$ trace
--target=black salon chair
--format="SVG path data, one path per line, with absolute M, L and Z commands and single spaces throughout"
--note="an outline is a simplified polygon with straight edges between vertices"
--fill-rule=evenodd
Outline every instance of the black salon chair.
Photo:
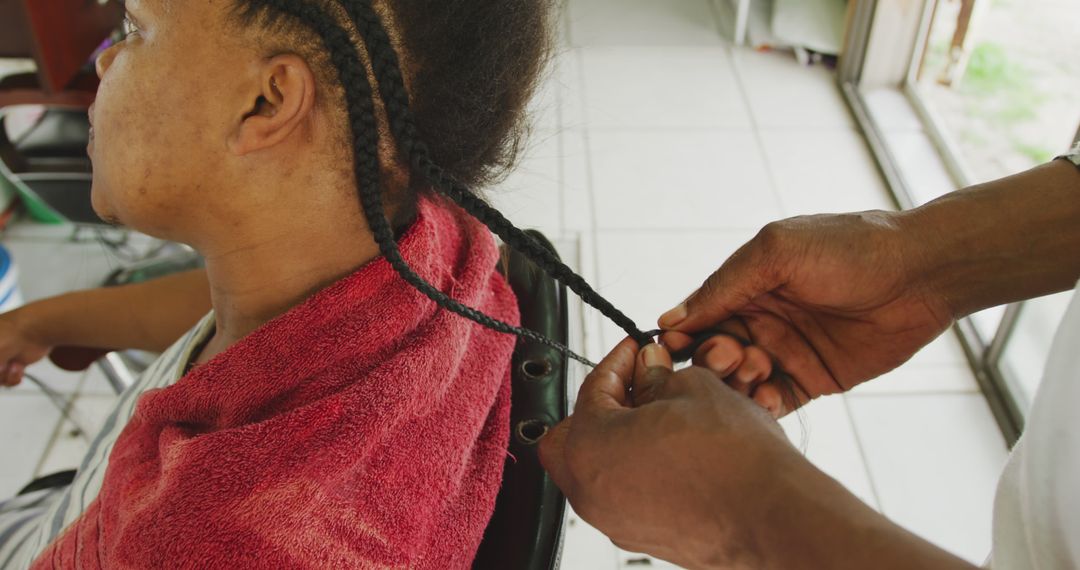
M 566 501 L 540 464 L 537 449 L 538 440 L 553 426 L 566 417 L 568 360 L 563 354 L 542 344 L 519 338 L 512 360 L 511 379 L 512 384 L 511 435 L 508 458 L 493 517 L 488 526 L 473 566 L 477 570 L 555 570 L 559 567 Z M 568 344 L 568 304 L 565 287 L 555 282 L 522 254 L 503 247 L 504 272 L 518 300 L 522 326 L 540 333 L 564 345 Z M 554 247 L 541 233 L 529 230 L 531 236 L 554 253 Z
M 8 139 L 4 113 L 0 109 L 0 184 L 8 186 L 18 193 L 33 216 L 49 222 L 68 222 L 80 225 L 105 226 L 92 208 L 90 191 L 92 179 L 91 164 L 86 152 L 89 135 L 89 121 L 85 110 L 69 108 L 47 108 L 29 130 L 14 140 Z

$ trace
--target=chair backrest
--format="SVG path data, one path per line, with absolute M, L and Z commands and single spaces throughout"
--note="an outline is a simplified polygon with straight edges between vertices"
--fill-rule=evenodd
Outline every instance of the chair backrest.
M 559 567 L 566 503 L 564 497 L 541 466 L 536 445 L 546 431 L 567 416 L 567 358 L 558 351 L 526 339 L 519 339 L 512 360 L 512 395 L 510 452 L 493 516 L 488 526 L 473 565 L 473 569 L 522 570 L 553 570 Z M 520 253 L 504 248 L 504 273 L 518 299 L 522 326 L 540 333 L 565 345 L 568 340 L 568 306 L 565 287 L 555 282 Z M 552 244 L 539 232 L 529 231 L 533 238 L 554 252 Z
M 18 142 L 8 139 L 5 127 L 6 111 L 0 108 L 0 196 L 8 197 L 18 195 L 32 218 L 39 222 L 50 223 L 70 222 L 82 225 L 106 226 L 94 211 L 91 198 L 92 174 L 89 160 L 85 155 L 89 125 L 85 111 L 62 109 L 49 109 L 42 117 Z M 78 158 L 75 149 L 82 148 L 83 156 Z

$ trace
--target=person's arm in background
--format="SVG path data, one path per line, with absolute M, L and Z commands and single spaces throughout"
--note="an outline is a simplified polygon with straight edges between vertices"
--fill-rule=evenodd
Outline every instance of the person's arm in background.
M 44 357 L 56 346 L 71 346 L 108 349 L 138 349 L 160 352 L 167 348 L 211 309 L 209 286 L 205 271 L 200 269 L 176 274 L 137 284 L 78 291 L 34 302 L 0 316 L 0 385 L 14 385 L 20 382 L 25 367 Z
M 806 568 L 838 570 L 890 569 L 969 570 L 974 567 L 897 526 L 852 495 L 843 486 L 811 465 L 786 438 L 778 424 L 758 407 L 726 386 L 711 372 L 698 366 L 672 372 L 670 357 L 662 347 L 652 344 L 639 353 L 633 339 L 626 339 L 583 382 L 572 417 L 555 427 L 540 443 L 540 458 L 556 484 L 564 491 L 575 512 L 626 550 L 647 553 L 691 569 L 781 569 Z M 633 378 L 634 405 L 627 394 Z
M 733 256 L 680 306 L 662 316 L 659 325 L 670 331 L 662 338 L 673 351 L 688 345 L 690 333 L 714 327 L 724 320 L 737 316 L 753 344 L 770 354 L 793 378 L 802 400 L 845 390 L 897 367 L 960 318 L 987 307 L 1065 290 L 1080 280 L 1080 170 L 1066 160 L 1057 160 L 1017 175 L 954 192 L 914 210 L 798 217 L 771 224 Z M 728 381 L 779 416 L 789 411 L 776 380 L 765 380 L 768 371 L 750 371 Z M 700 348 L 695 362 L 726 376 L 733 358 L 741 358 L 738 344 L 719 337 Z

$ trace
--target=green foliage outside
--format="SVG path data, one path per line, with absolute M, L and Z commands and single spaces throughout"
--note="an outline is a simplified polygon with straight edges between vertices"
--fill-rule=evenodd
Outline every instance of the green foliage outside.
M 973 50 L 958 90 L 963 94 L 971 97 L 971 113 L 995 125 L 996 132 L 1008 132 L 1017 124 L 1037 119 L 1037 108 L 1046 101 L 1046 96 L 1035 90 L 1032 73 L 1022 64 L 1010 58 L 1008 52 L 1000 45 L 993 42 L 980 42 Z M 1016 151 L 1030 158 L 1037 164 L 1053 158 L 1054 153 L 1047 149 L 1018 140 L 1013 140 L 1012 145 Z

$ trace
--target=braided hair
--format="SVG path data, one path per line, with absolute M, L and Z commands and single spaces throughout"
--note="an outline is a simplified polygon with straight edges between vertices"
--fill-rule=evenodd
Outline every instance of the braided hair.
M 446 295 L 412 270 L 399 251 L 392 227 L 386 215 L 380 172 L 378 123 L 375 110 L 375 89 L 361 58 L 360 48 L 330 10 L 334 4 L 343 9 L 360 40 L 371 66 L 372 72 L 400 158 L 438 193 L 444 196 L 482 223 L 510 247 L 524 254 L 553 279 L 563 284 L 614 322 L 641 345 L 649 343 L 656 334 L 641 331 L 635 323 L 594 290 L 584 279 L 559 260 L 557 256 L 513 224 L 434 160 L 428 147 L 420 138 L 410 105 L 398 55 L 382 22 L 370 0 L 337 0 L 321 5 L 308 1 L 284 0 L 244 0 L 240 13 L 250 20 L 260 18 L 269 27 L 283 18 L 302 25 L 318 37 L 343 88 L 354 159 L 353 163 L 361 206 L 380 251 L 391 266 L 405 281 L 443 308 L 496 331 L 515 335 L 547 345 L 587 365 L 595 365 L 563 345 L 536 332 L 495 319 Z

